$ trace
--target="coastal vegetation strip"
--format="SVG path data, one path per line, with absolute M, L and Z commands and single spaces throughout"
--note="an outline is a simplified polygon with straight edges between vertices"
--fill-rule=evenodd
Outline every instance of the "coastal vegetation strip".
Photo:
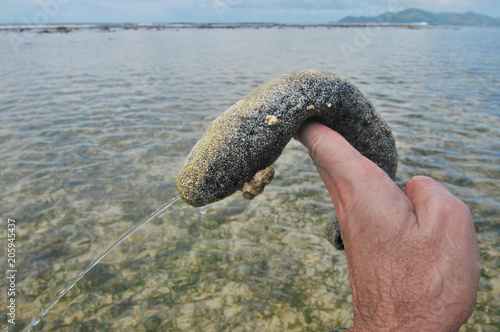
M 341 24 L 337 23 L 319 24 L 265 24 L 257 23 L 255 24 L 153 24 L 149 25 L 129 24 L 109 24 L 83 25 L 26 25 L 18 26 L 14 25 L 4 26 L 0 26 L 0 31 L 6 31 L 25 32 L 30 31 L 38 33 L 68 33 L 73 31 L 86 30 L 94 30 L 104 32 L 111 32 L 119 30 L 165 30 L 172 29 L 176 30 L 183 29 L 270 29 L 281 29 L 290 28 L 294 29 L 317 28 L 360 28 L 372 26 L 393 27 L 415 29 L 427 27 L 426 25 L 418 24 Z

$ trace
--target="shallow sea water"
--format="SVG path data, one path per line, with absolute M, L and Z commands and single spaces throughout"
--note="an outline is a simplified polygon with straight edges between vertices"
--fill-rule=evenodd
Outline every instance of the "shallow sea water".
M 117 30 L 110 32 L 84 30 L 63 34 L 24 33 L 25 41 L 16 46 L 9 42 L 14 32 L 0 31 L 0 135 L 2 202 L 5 241 L 7 217 L 16 220 L 16 302 L 16 330 L 21 330 L 81 271 L 125 231 L 177 195 L 174 176 L 194 144 L 215 117 L 259 85 L 284 72 L 301 69 L 329 70 L 350 79 L 365 93 L 393 129 L 399 152 L 398 184 L 402 187 L 412 175 L 421 174 L 439 179 L 471 208 L 476 224 L 483 268 L 476 310 L 463 331 L 500 331 L 500 63 L 500 28 L 349 29 L 308 28 L 304 29 L 217 29 Z M 56 304 L 33 331 L 323 331 L 352 324 L 351 296 L 345 254 L 332 248 L 323 237 L 324 225 L 334 212 L 332 202 L 305 149 L 293 140 L 275 165 L 277 177 L 256 200 L 246 201 L 238 194 L 209 206 L 205 215 L 179 201 L 114 250 Z M 5 293 L 0 300 L 0 315 L 6 317 Z M 7 279 L 0 279 L 3 290 Z

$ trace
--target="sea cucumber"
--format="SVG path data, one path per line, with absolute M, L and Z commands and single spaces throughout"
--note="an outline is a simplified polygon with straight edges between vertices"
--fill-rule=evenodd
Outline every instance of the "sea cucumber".
M 397 167 L 397 150 L 391 131 L 384 120 L 359 89 L 347 80 L 332 73 L 321 71 L 297 71 L 284 74 L 264 84 L 239 101 L 219 116 L 211 125 L 194 147 L 179 172 L 177 178 L 177 187 L 181 198 L 190 205 L 200 207 L 220 200 L 243 188 L 260 171 L 264 170 L 276 161 L 287 144 L 303 123 L 309 119 L 319 122 L 340 133 L 360 152 L 375 163 L 394 180 Z

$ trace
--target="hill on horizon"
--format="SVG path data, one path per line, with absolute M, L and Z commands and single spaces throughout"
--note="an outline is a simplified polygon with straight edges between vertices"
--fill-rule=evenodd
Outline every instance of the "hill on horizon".
M 478 26 L 500 26 L 500 18 L 493 18 L 486 15 L 469 12 L 463 14 L 455 13 L 435 13 L 415 8 L 411 8 L 394 13 L 388 12 L 373 17 L 359 16 L 361 17 L 347 16 L 336 23 L 350 23 L 354 24 L 358 23 L 368 24 L 366 23 L 385 24 L 391 23 L 400 24 L 406 24 L 421 23 L 425 22 L 429 24 L 444 25 Z

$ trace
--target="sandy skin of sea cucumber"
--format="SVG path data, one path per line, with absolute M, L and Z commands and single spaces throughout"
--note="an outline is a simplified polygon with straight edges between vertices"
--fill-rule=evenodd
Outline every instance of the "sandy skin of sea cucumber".
M 195 207 L 201 207 L 225 198 L 242 189 L 245 183 L 251 180 L 257 172 L 265 169 L 276 161 L 287 144 L 303 123 L 309 119 L 319 122 L 340 133 L 361 153 L 375 163 L 394 180 L 397 167 L 397 150 L 392 134 L 387 124 L 359 89 L 348 81 L 332 73 L 321 71 L 297 71 L 284 74 L 259 87 L 220 115 L 211 125 L 194 147 L 179 172 L 177 178 L 177 187 L 181 198 L 187 203 Z

